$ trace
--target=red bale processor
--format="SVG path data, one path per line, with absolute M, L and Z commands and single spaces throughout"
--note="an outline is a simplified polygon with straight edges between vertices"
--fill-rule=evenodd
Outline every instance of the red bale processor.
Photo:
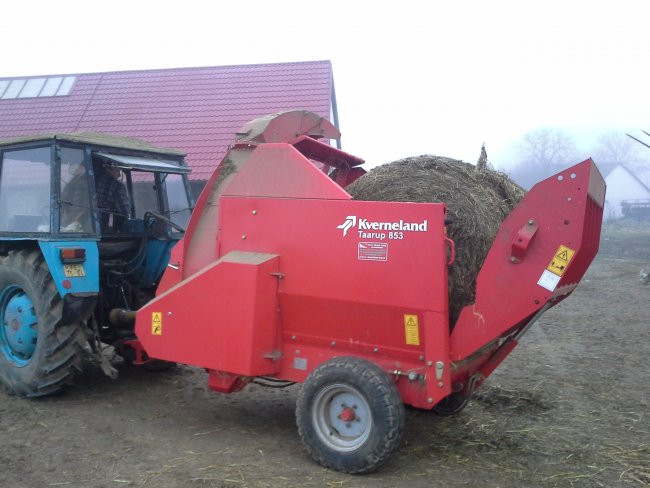
M 520 336 L 547 310 L 571 294 L 597 253 L 605 192 L 604 180 L 590 159 L 537 184 L 503 223 L 478 276 L 475 303 L 464 308 L 457 322 L 450 327 L 448 312 L 448 267 L 454 264 L 454 245 L 445 232 L 445 205 L 441 203 L 409 203 L 353 201 L 343 188 L 362 173 L 362 161 L 317 139 L 338 139 L 339 133 L 328 121 L 308 112 L 288 112 L 258 119 L 244 126 L 199 199 L 183 240 L 176 247 L 155 298 L 136 313 L 136 332 L 143 349 L 152 358 L 198 366 L 209 371 L 208 387 L 222 393 L 236 392 L 258 377 L 270 382 L 303 382 L 296 408 L 298 431 L 309 452 L 319 464 L 347 473 L 368 473 L 383 464 L 400 443 L 405 419 L 404 404 L 449 415 L 460 411 L 474 392 L 518 343 Z

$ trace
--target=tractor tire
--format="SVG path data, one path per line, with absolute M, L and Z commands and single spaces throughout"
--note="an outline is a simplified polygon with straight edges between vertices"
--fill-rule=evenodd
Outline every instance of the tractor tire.
M 399 445 L 404 431 L 405 415 L 404 407 L 394 381 L 376 365 L 365 360 L 349 357 L 340 357 L 323 363 L 309 375 L 299 394 L 296 410 L 297 425 L 301 439 L 312 457 L 322 466 L 349 474 L 362 474 L 374 471 L 384 464 Z
M 28 397 L 36 397 L 56 393 L 72 382 L 73 377 L 81 371 L 87 340 L 87 333 L 84 324 L 79 322 L 63 323 L 63 303 L 44 259 L 39 251 L 9 251 L 7 256 L 0 257 L 0 384 L 11 394 Z

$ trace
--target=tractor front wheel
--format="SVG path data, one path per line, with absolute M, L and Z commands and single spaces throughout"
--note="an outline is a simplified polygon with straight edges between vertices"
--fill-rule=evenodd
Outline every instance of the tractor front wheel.
M 309 375 L 299 395 L 296 411 L 298 429 L 303 442 L 314 459 L 325 467 L 352 474 L 361 474 L 374 471 L 382 465 L 399 445 L 404 429 L 405 415 L 403 403 L 393 380 L 375 364 L 358 358 L 334 358 L 322 364 Z
M 9 251 L 7 256 L 0 257 L 0 384 L 10 393 L 21 396 L 34 397 L 55 393 L 71 382 L 73 376 L 81 371 L 84 349 L 87 339 L 83 323 L 62 323 L 63 303 L 40 251 Z

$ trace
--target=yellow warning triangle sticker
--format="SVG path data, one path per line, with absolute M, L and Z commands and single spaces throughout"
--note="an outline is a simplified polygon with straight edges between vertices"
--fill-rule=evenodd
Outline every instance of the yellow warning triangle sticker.
M 152 329 L 151 330 L 152 335 L 162 335 L 162 313 L 160 312 L 152 312 L 152 320 L 151 325 Z
M 413 314 L 405 314 L 404 318 L 406 345 L 420 345 L 419 328 L 418 320 L 418 316 Z
M 565 272 L 567 267 L 575 254 L 575 251 L 568 247 L 561 244 L 546 269 L 556 275 L 561 277 Z

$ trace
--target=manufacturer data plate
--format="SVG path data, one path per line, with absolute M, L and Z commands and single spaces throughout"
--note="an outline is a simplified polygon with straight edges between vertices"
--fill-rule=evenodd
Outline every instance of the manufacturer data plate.
M 388 261 L 388 243 L 376 242 L 359 242 L 358 249 L 358 259 L 366 261 Z

